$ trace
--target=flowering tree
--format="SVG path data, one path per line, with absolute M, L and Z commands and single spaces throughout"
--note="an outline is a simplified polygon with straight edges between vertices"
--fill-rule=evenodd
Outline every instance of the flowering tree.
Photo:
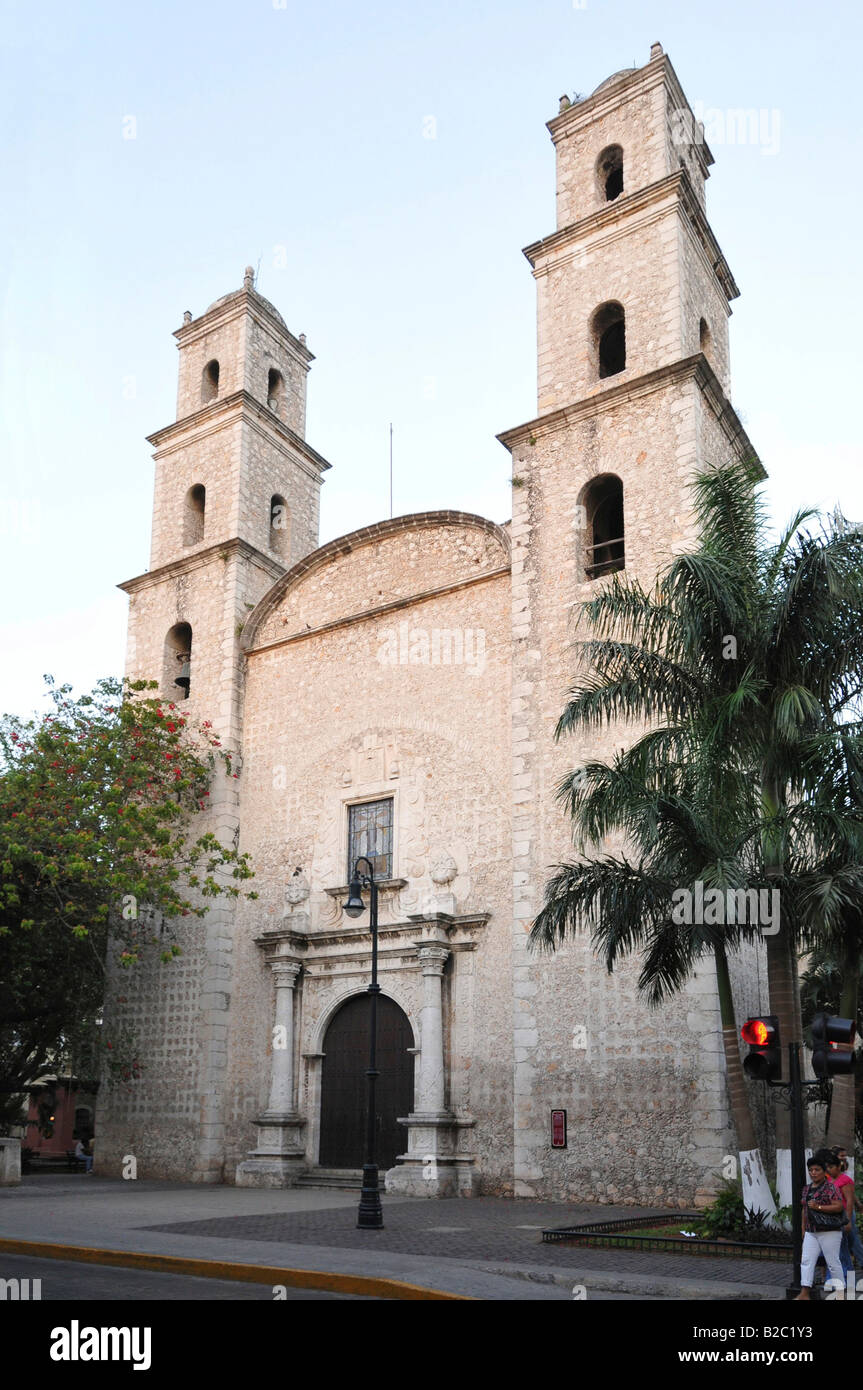
M 241 885 L 254 875 L 246 855 L 222 844 L 212 833 L 195 834 L 195 816 L 206 808 L 215 776 L 239 777 L 208 721 L 193 729 L 179 706 L 154 697 L 154 682 L 100 681 L 92 694 L 73 699 L 70 686 L 57 687 L 49 679 L 50 713 L 25 721 L 9 716 L 0 720 L 0 1120 L 16 1111 L 27 1085 L 47 1069 L 81 1070 L 94 1079 L 100 1068 L 95 1042 L 115 1074 L 128 1078 L 139 1070 L 131 1037 L 98 1037 L 108 957 L 130 971 L 154 951 L 167 965 L 180 951 L 177 918 L 206 915 L 211 897 L 257 897 Z

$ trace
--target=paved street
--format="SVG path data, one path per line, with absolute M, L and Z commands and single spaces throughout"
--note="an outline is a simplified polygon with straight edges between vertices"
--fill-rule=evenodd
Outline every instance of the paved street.
M 234 1281 L 192 1277 L 154 1272 L 4 1254 L 0 1251 L 0 1279 L 29 1280 L 28 1297 L 33 1298 L 34 1280 L 41 1280 L 41 1301 L 77 1302 L 100 1301 L 204 1301 L 209 1300 L 274 1302 L 272 1286 Z M 283 1301 L 379 1301 L 366 1298 L 322 1291 L 286 1288 Z
M 272 1192 L 217 1186 L 112 1180 L 63 1174 L 27 1177 L 20 1188 L 0 1190 L 0 1236 L 217 1260 L 386 1277 L 483 1299 L 571 1301 L 574 1287 L 583 1287 L 587 1299 L 620 1296 L 665 1298 L 782 1299 L 788 1268 L 774 1262 L 579 1248 L 541 1242 L 541 1228 L 640 1214 L 638 1209 L 486 1198 L 437 1200 L 384 1198 L 385 1228 L 377 1232 L 356 1229 L 357 1192 L 306 1188 Z

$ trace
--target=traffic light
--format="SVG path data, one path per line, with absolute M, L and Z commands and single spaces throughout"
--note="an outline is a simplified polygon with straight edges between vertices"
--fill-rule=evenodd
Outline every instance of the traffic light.
M 813 1017 L 811 1028 L 813 1045 L 812 1064 L 815 1075 L 820 1078 L 851 1073 L 854 1069 L 854 1049 L 856 1026 L 853 1020 L 820 1012 Z
M 778 1017 L 770 1015 L 747 1019 L 741 1028 L 741 1037 L 749 1046 L 750 1050 L 743 1063 L 745 1074 L 760 1080 L 775 1080 L 781 1077 L 781 1054 Z

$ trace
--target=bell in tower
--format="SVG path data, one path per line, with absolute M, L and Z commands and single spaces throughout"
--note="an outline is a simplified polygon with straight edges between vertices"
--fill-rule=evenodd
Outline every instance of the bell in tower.
M 182 691 L 181 698 L 188 698 L 190 687 L 190 652 L 178 653 L 178 660 L 180 663 L 180 668 L 179 673 L 176 677 L 174 683 Z

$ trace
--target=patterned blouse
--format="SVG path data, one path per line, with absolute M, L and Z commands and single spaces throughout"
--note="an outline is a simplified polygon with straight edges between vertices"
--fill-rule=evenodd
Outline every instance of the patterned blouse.
M 825 1178 L 820 1184 L 809 1183 L 803 1188 L 802 1205 L 806 1206 L 811 1201 L 820 1206 L 824 1206 L 842 1202 L 842 1197 L 834 1184 L 829 1178 Z

